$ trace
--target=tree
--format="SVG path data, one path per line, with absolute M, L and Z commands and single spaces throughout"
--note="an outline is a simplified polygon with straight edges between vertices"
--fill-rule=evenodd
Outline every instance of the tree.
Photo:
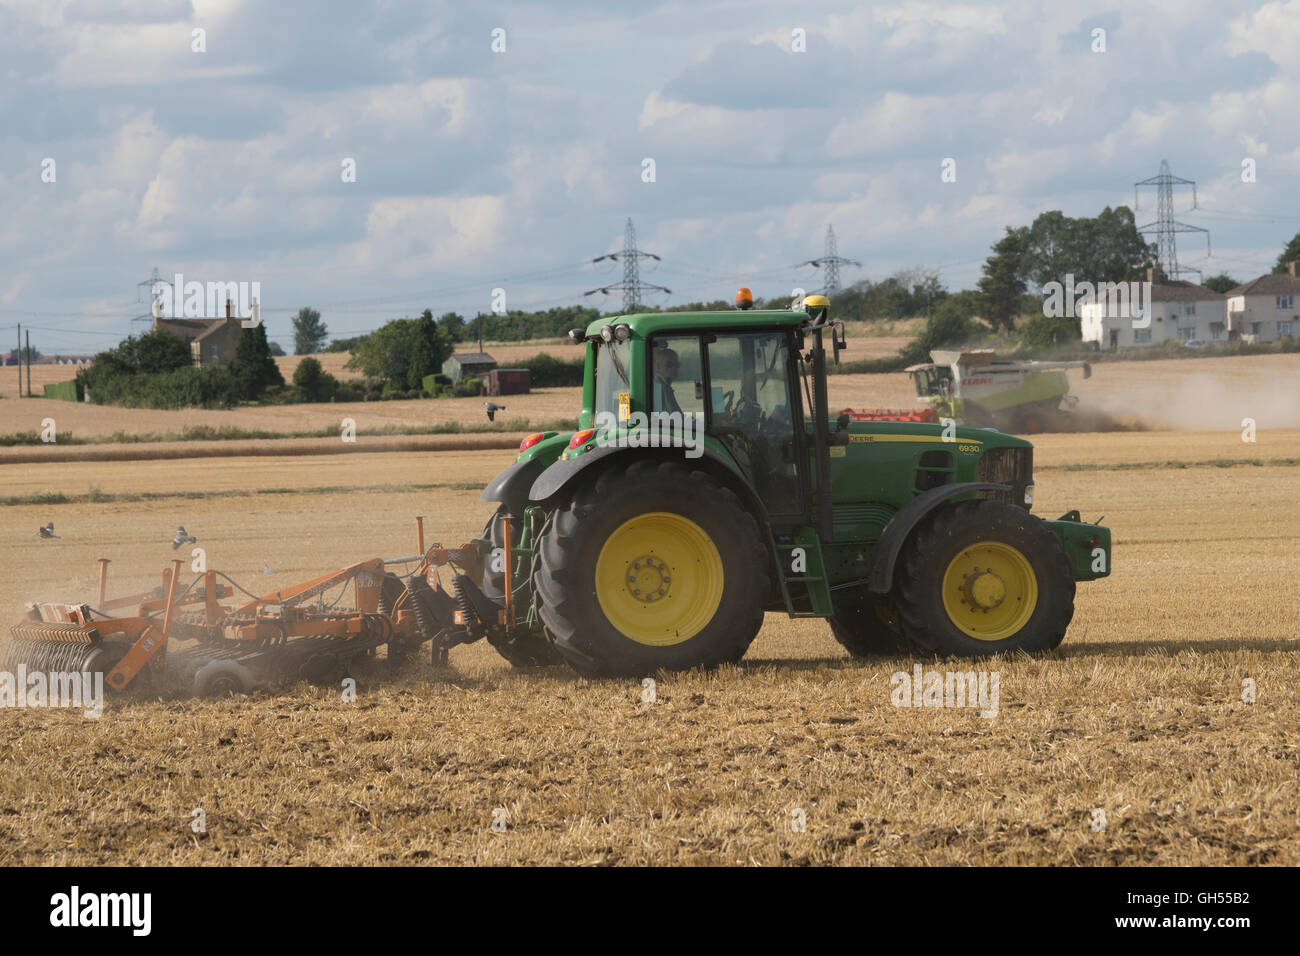
M 319 360 L 312 357 L 303 358 L 293 373 L 293 384 L 299 389 L 306 400 L 316 402 L 329 400 L 334 394 L 338 386 L 337 379 L 325 372 Z
M 359 370 L 368 378 L 391 384 L 399 388 L 418 388 L 424 375 L 437 373 L 451 352 L 451 347 L 438 329 L 430 311 L 426 310 L 420 319 L 404 318 L 390 321 L 358 343 L 346 367 Z
M 1273 270 L 1273 274 L 1285 274 L 1288 270 L 1288 264 L 1293 261 L 1300 260 L 1300 233 L 1297 233 L 1289 242 L 1281 253 Z
M 1020 279 L 1040 289 L 1049 282 L 1065 282 L 1066 275 L 1073 275 L 1076 282 L 1115 282 L 1136 280 L 1153 260 L 1152 248 L 1137 231 L 1132 211 L 1123 205 L 1113 209 L 1106 207 L 1097 217 L 1072 219 L 1057 210 L 1041 213 L 1027 230 L 1020 272 Z
M 1032 235 L 1030 230 L 1006 227 L 1006 234 L 992 247 L 993 253 L 983 266 L 983 277 L 978 281 L 977 286 L 984 299 L 984 317 L 994 328 L 1003 327 L 1009 331 L 1013 330 L 1022 295 L 1026 290 L 1026 283 L 1022 277 L 1023 259 Z
M 295 355 L 301 355 L 321 352 L 328 338 L 328 331 L 317 310 L 309 307 L 302 307 L 293 321 Z
M 193 363 L 190 345 L 178 336 L 162 328 L 145 332 L 138 337 L 129 336 L 117 346 L 96 355 L 94 362 L 102 375 L 148 375 L 188 367 Z
M 1026 351 L 1039 352 L 1081 341 L 1081 323 L 1078 317 L 1037 315 L 1026 322 L 1020 333 L 1021 350 Z
M 363 335 L 347 338 L 336 338 L 326 347 L 325 351 L 330 353 L 355 352 L 359 346 L 368 336 L 368 333 Z
M 1225 273 L 1219 274 L 1205 279 L 1202 284 L 1206 288 L 1218 293 L 1223 294 L 1228 292 L 1242 283 L 1232 278 Z
M 972 321 L 973 309 L 976 302 L 975 293 L 963 292 L 947 298 L 937 306 L 920 335 L 900 351 L 900 356 L 909 363 L 929 361 L 931 349 L 962 346 L 982 331 L 980 326 Z
M 277 341 L 270 341 L 269 346 L 270 354 L 274 357 L 284 357 L 286 353 L 282 346 Z
M 451 349 L 440 327 L 435 323 L 430 310 L 426 309 L 416 324 L 414 346 L 411 353 L 405 381 L 408 389 L 419 390 L 425 377 L 440 372 L 442 364 L 450 354 Z
M 3 358 L 0 364 L 7 366 L 18 364 L 18 359 L 14 357 L 18 354 L 12 348 Z M 38 362 L 42 356 L 38 349 L 32 348 L 30 351 L 30 361 L 34 363 Z M 20 354 L 21 360 L 24 364 L 28 362 L 29 358 L 25 345 Z
M 465 333 L 466 322 L 463 316 L 453 312 L 449 312 L 442 315 L 437 321 L 438 327 L 448 341 L 453 343 L 462 341 Z
M 1150 246 L 1137 230 L 1132 210 L 1125 206 L 1118 206 L 1113 210 L 1108 206 L 1094 219 L 1083 218 L 1074 220 L 1075 228 L 1074 244 L 1071 250 L 1076 281 L 1107 282 L 1133 281 L 1144 277 L 1145 268 L 1154 262 L 1154 255 Z
M 247 400 L 258 400 L 271 385 L 284 385 L 284 379 L 270 351 L 264 323 L 259 322 L 255 325 L 241 330 L 231 371 L 237 382 L 241 396 Z
M 125 340 L 115 347 L 98 354 L 92 364 L 77 371 L 76 378 L 95 402 L 102 404 L 120 404 L 132 407 L 177 408 L 192 406 L 225 407 L 236 401 L 239 391 L 231 368 L 217 366 L 199 367 L 192 365 L 192 354 L 189 344 L 170 332 L 158 329 Z

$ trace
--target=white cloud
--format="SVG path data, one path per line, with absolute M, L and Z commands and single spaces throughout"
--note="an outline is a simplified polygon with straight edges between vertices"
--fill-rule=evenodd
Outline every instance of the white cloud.
M 458 198 L 438 197 L 411 197 L 382 199 L 371 206 L 365 224 L 365 239 L 354 247 L 358 266 L 383 268 L 389 274 L 406 276 L 427 274 L 431 269 L 442 270 L 474 264 L 499 241 L 505 221 L 506 202 L 501 196 L 482 195 Z

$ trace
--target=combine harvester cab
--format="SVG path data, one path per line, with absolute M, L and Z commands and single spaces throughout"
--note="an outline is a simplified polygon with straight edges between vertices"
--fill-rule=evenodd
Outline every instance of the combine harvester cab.
M 1077 397 L 1069 394 L 1068 369 L 1082 369 L 1084 379 L 1091 376 L 1090 364 L 1082 361 L 1060 362 L 1021 361 L 996 357 L 993 349 L 971 350 L 932 350 L 932 362 L 908 367 L 920 401 L 929 405 L 939 418 L 948 418 L 973 427 L 994 427 L 1006 432 L 1032 434 L 1060 428 L 1070 429 L 1069 414 L 1077 403 Z
M 485 636 L 516 664 L 563 660 L 585 675 L 638 675 L 739 661 L 770 611 L 827 619 L 836 638 L 854 655 L 908 651 L 978 657 L 1002 652 L 1050 650 L 1059 644 L 1072 617 L 1075 583 L 1107 576 L 1110 564 L 1110 531 L 1071 512 L 1052 522 L 1032 516 L 1032 445 L 990 430 L 944 428 L 935 409 L 899 410 L 887 419 L 827 413 L 826 362 L 844 347 L 842 324 L 829 320 L 827 300 L 815 295 L 801 309 L 632 315 L 603 319 L 569 334 L 587 349 L 583 405 L 576 432 L 529 435 L 515 462 L 490 482 L 482 497 L 497 507 L 482 536 L 484 575 L 456 577 L 457 624 L 467 640 Z

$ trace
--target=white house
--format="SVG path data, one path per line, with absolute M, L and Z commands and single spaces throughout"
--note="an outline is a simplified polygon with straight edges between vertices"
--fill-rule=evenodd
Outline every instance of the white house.
M 1126 306 L 1105 299 L 1083 304 L 1080 309 L 1082 341 L 1096 343 L 1097 348 L 1108 351 L 1157 344 L 1172 339 L 1184 341 L 1197 340 L 1226 342 L 1228 335 L 1226 296 L 1189 281 L 1158 279 L 1154 269 L 1149 269 L 1147 278 L 1150 283 L 1149 322 L 1141 310 L 1144 303 L 1134 301 Z M 1135 317 L 1143 327 L 1134 327 Z
M 1287 273 L 1263 275 L 1230 291 L 1227 295 L 1227 311 L 1230 334 L 1250 342 L 1270 342 L 1285 336 L 1296 337 L 1300 329 L 1300 262 L 1291 261 Z

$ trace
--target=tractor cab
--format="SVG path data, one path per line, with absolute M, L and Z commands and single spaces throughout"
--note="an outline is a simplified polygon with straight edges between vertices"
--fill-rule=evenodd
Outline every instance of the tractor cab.
M 804 418 L 798 395 L 797 342 L 792 325 L 785 328 L 714 328 L 704 331 L 679 326 L 649 333 L 641 350 L 633 349 L 630 334 L 615 332 L 592 343 L 595 353 L 593 424 L 611 421 L 628 428 L 649 428 L 651 439 L 668 447 L 694 437 L 714 439 L 726 449 L 771 514 L 803 513 L 805 489 L 797 467 L 803 445 L 803 430 L 794 426 Z

